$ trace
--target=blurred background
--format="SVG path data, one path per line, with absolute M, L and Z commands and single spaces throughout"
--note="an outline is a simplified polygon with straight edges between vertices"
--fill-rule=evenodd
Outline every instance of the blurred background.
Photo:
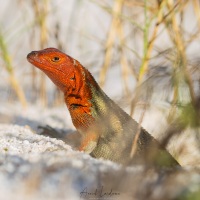
M 38 116 L 31 121 L 26 119 L 33 117 L 33 112 L 26 111 L 32 108 L 40 114 L 46 110 L 58 107 L 62 109 L 64 105 L 63 96 L 45 75 L 27 62 L 26 55 L 33 50 L 38 50 L 48 47 L 56 47 L 78 60 L 90 71 L 107 94 L 154 135 L 163 139 L 163 144 L 166 145 L 171 138 L 189 129 L 185 137 L 177 141 L 189 141 L 188 147 L 192 146 L 199 150 L 199 120 L 200 108 L 199 104 L 200 84 L 200 5 L 199 0 L 91 0 L 14 0 L 0 1 L 1 5 L 0 10 L 0 114 L 0 123 L 14 123 L 31 126 L 36 120 L 40 121 Z M 189 150 L 184 145 L 175 150 L 171 150 L 173 155 L 185 155 Z M 194 152 L 199 156 L 199 151 Z M 178 146 L 174 142 L 172 146 Z

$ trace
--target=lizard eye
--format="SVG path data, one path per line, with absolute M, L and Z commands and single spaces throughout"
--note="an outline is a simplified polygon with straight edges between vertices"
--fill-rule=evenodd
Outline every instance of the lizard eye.
M 61 59 L 60 58 L 56 56 L 52 58 L 52 59 L 53 62 L 57 62 Z

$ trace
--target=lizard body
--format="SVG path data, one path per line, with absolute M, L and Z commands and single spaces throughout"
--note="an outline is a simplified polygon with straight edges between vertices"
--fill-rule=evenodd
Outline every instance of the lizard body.
M 48 48 L 40 51 L 33 51 L 27 55 L 28 61 L 45 73 L 64 94 L 64 99 L 71 116 L 73 123 L 77 130 L 82 136 L 81 144 L 79 150 L 84 151 L 92 156 L 96 158 L 102 158 L 123 164 L 136 163 L 144 163 L 148 165 L 178 165 L 178 162 L 163 148 L 159 144 L 147 131 L 142 128 L 137 142 L 137 148 L 133 158 L 130 158 L 130 154 L 133 141 L 138 129 L 138 123 L 133 119 L 115 103 L 105 94 L 88 70 L 81 65 L 78 61 L 58 50 L 54 48 Z

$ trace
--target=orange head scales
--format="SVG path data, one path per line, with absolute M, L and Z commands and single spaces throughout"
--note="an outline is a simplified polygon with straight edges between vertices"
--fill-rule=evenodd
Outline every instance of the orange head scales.
M 44 72 L 54 83 L 58 88 L 62 90 L 65 96 L 65 101 L 71 114 L 72 120 L 77 129 L 86 127 L 84 126 L 90 126 L 85 122 L 86 118 L 90 119 L 91 115 L 91 109 L 92 92 L 91 87 L 95 88 L 100 86 L 98 85 L 90 73 L 76 60 L 64 53 L 54 48 L 48 48 L 43 50 L 37 51 L 33 51 L 26 56 L 29 62 Z M 82 117 L 86 115 L 88 117 Z

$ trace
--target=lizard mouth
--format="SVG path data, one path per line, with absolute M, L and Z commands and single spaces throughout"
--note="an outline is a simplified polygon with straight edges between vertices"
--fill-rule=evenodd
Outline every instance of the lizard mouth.
M 30 63 L 34 63 L 35 60 L 28 56 L 30 55 L 28 53 L 27 59 Z

